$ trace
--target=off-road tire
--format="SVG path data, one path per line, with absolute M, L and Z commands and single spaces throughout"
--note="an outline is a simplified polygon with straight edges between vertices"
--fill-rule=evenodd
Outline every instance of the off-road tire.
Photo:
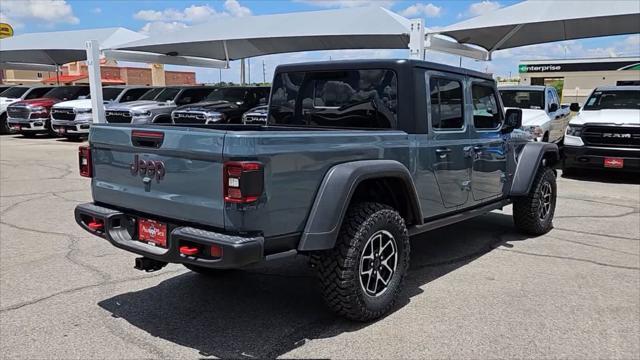
M 315 269 L 318 276 L 321 290 L 327 304 L 334 312 L 351 320 L 362 321 L 368 321 L 381 317 L 390 311 L 401 292 L 402 286 L 409 264 L 410 246 L 408 234 L 404 220 L 397 211 L 383 204 L 370 202 L 354 204 L 349 208 L 345 217 L 334 248 L 329 250 L 316 253 L 311 256 L 311 264 Z M 395 270 L 389 279 L 388 284 L 381 294 L 374 296 L 368 295 L 361 284 L 360 273 L 360 263 L 364 248 L 374 234 L 384 230 L 393 236 L 396 248 L 397 258 L 395 264 Z
M 196 265 L 188 264 L 183 264 L 186 268 L 196 273 L 209 277 L 218 277 L 231 271 L 232 270 L 224 269 L 217 269 L 204 267 Z
M 549 232 L 553 227 L 553 218 L 555 211 L 557 193 L 556 178 L 552 169 L 547 167 L 540 167 L 536 175 L 528 195 L 516 198 L 513 205 L 513 217 L 515 225 L 521 232 L 531 235 L 539 236 Z M 541 209 L 546 201 L 544 195 L 546 186 L 549 186 L 551 190 L 550 198 L 548 200 L 549 209 L 542 218 Z

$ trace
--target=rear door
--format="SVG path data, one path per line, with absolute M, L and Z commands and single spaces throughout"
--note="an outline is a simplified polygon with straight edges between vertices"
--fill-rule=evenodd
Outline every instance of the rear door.
M 468 155 L 469 128 L 465 121 L 465 78 L 461 75 L 432 71 L 427 72 L 429 95 L 429 151 L 432 157 L 431 167 L 436 179 L 445 208 L 455 208 L 463 205 L 467 202 L 470 189 L 470 176 L 471 160 Z
M 201 223 L 220 228 L 224 228 L 223 177 L 223 163 L 222 159 L 223 143 L 226 131 L 175 127 L 150 127 L 138 128 L 97 125 L 92 127 L 91 141 L 94 172 L 92 183 L 94 201 L 122 208 L 135 210 L 153 217 L 177 219 L 187 222 Z
M 470 78 L 469 85 L 471 96 L 471 117 L 472 129 L 470 135 L 471 139 L 471 148 L 469 153 L 473 160 L 471 179 L 471 185 L 474 203 L 483 202 L 502 196 L 504 185 L 507 179 L 506 171 L 507 163 L 507 146 L 506 139 L 501 132 L 504 115 L 499 104 L 499 98 L 493 81 L 481 79 Z

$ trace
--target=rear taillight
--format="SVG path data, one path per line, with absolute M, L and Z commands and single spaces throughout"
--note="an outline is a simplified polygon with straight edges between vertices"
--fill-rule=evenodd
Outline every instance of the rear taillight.
M 84 177 L 92 177 L 92 169 L 91 152 L 89 146 L 79 146 L 79 167 L 80 175 Z
M 225 202 L 234 203 L 249 203 L 257 201 L 263 192 L 264 180 L 262 163 L 243 161 L 238 162 L 226 162 L 224 165 L 224 198 Z

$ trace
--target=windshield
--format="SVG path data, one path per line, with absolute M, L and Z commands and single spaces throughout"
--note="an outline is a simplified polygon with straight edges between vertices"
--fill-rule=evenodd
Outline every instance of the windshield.
M 44 95 L 44 97 L 62 100 L 72 100 L 76 99 L 80 96 L 89 96 L 89 87 L 81 86 L 61 86 L 63 87 L 58 87 L 51 90 Z
M 178 88 L 164 88 L 153 100 L 160 102 L 172 101 L 180 91 L 180 89 Z
M 112 101 L 116 100 L 118 96 L 124 89 L 122 88 L 109 88 L 105 87 L 102 91 L 103 95 L 103 100 L 106 101 Z
M 0 96 L 10 98 L 19 98 L 30 88 L 28 87 L 12 87 L 0 93 Z
M 584 106 L 584 110 L 618 109 L 640 109 L 640 91 L 626 90 L 608 90 L 606 91 L 596 91 L 589 97 Z
M 510 107 L 524 109 L 544 109 L 544 91 L 518 90 L 499 90 L 502 100 L 504 107 Z
M 141 100 L 154 100 L 159 93 L 162 92 L 163 88 L 155 88 L 148 91 L 142 96 L 138 99 Z
M 223 100 L 221 101 L 236 102 L 243 102 L 245 97 L 246 90 L 241 88 L 216 88 L 207 96 L 206 100 L 211 101 L 218 101 Z

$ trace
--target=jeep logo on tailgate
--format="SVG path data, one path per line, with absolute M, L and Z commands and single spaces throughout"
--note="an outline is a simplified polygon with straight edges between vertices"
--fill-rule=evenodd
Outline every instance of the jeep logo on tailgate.
M 141 159 L 137 153 L 134 157 L 133 161 L 130 165 L 131 174 L 143 176 L 154 177 L 158 182 L 164 178 L 166 172 L 164 162 L 160 161 L 148 160 Z

